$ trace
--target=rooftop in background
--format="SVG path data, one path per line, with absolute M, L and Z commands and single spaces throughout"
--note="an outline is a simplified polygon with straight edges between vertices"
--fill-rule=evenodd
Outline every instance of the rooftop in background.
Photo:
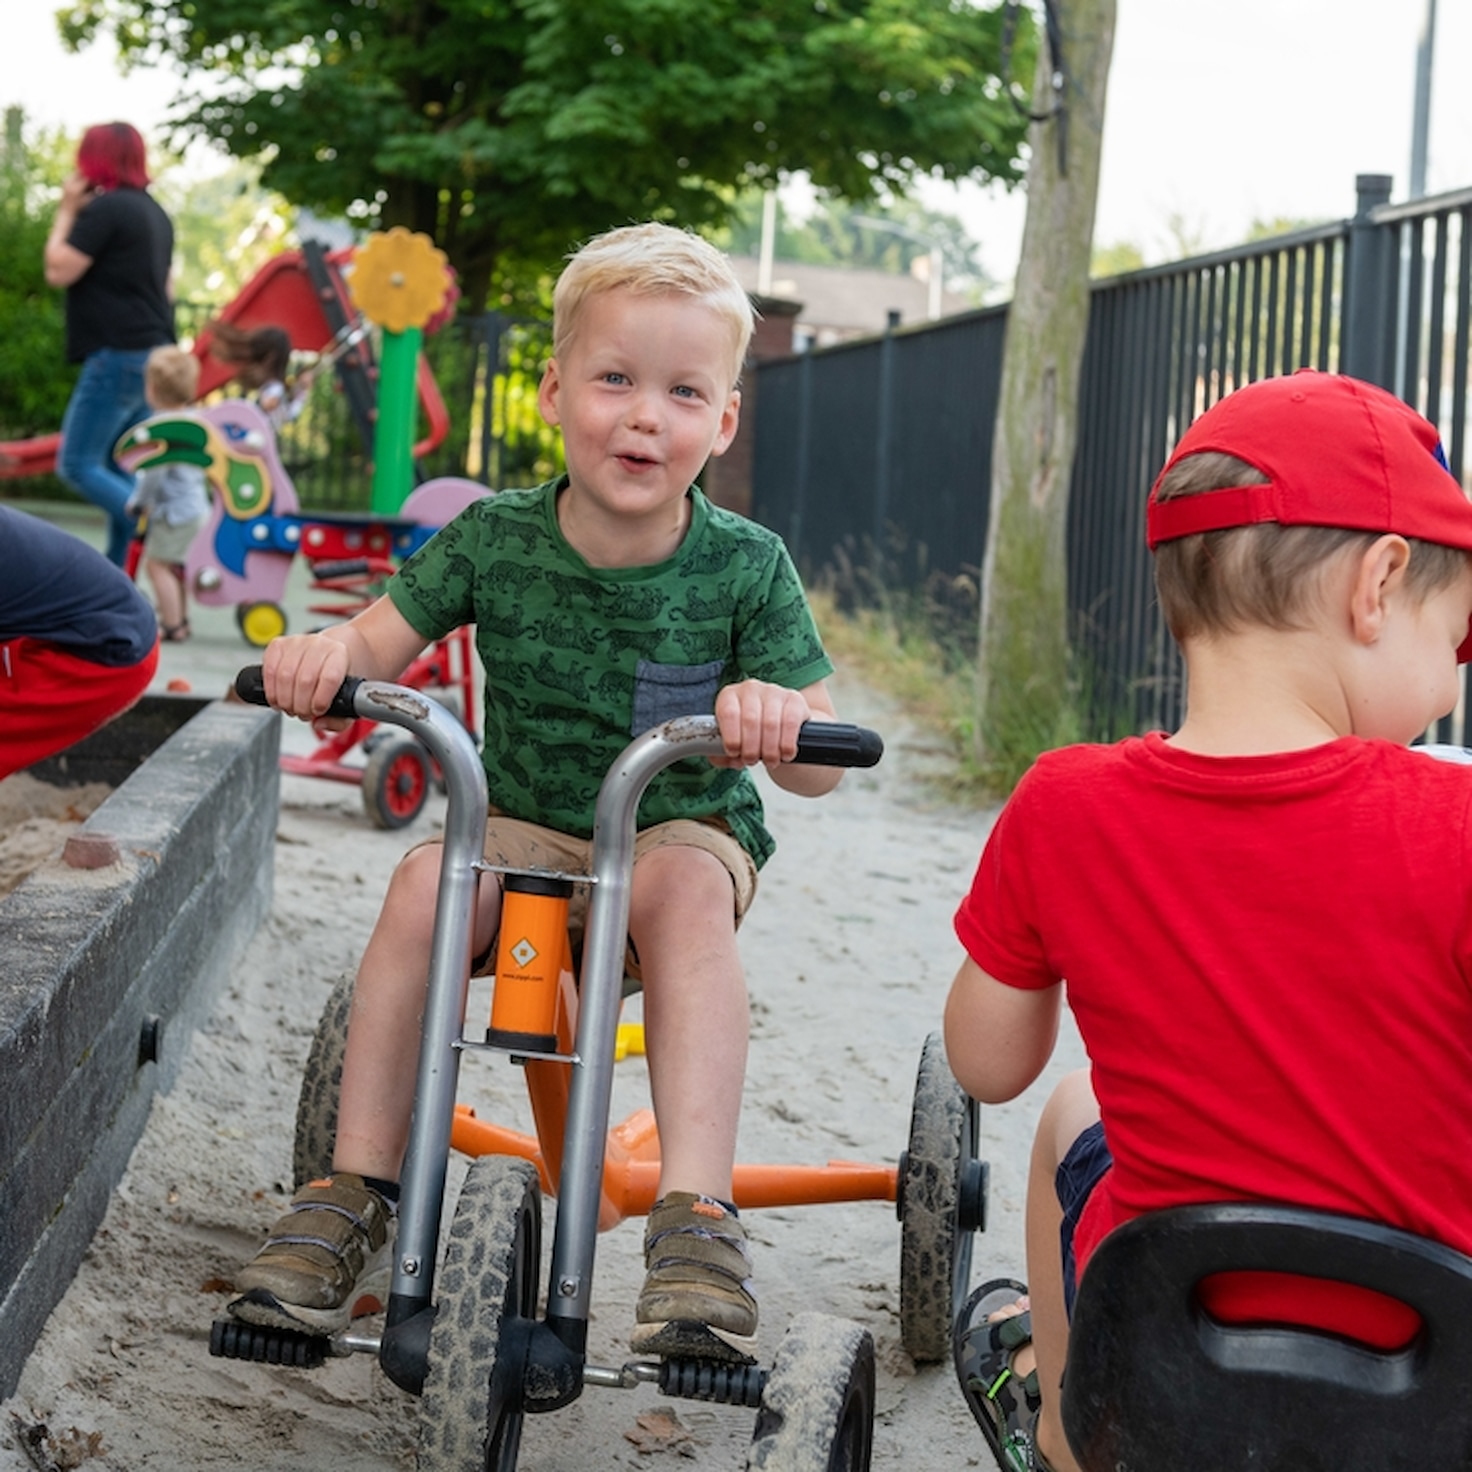
M 884 332 L 894 311 L 903 325 L 921 324 L 929 320 L 929 283 L 920 277 L 868 269 L 826 266 L 779 260 L 773 264 L 770 297 L 800 302 L 794 329 L 794 346 L 800 351 Z M 734 256 L 731 263 L 743 288 L 756 295 L 760 264 L 755 256 Z M 976 304 L 950 291 L 941 293 L 941 316 L 969 310 Z M 922 269 L 929 263 L 923 258 L 917 263 Z

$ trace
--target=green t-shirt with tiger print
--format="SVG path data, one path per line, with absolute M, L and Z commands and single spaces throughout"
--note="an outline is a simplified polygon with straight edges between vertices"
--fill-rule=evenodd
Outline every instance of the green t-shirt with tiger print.
M 636 734 L 677 715 L 711 714 L 719 688 L 750 677 L 801 689 L 832 674 L 796 570 L 779 536 L 754 522 L 713 506 L 693 487 L 691 524 L 676 554 L 658 565 L 611 569 L 591 566 L 565 541 L 554 508 L 566 478 L 533 489 L 504 491 L 471 504 L 404 564 L 387 589 L 395 607 L 427 641 L 472 623 L 486 677 L 483 757 L 492 804 L 509 814 L 580 837 L 591 836 L 597 793 L 607 768 Z M 715 767 L 702 757 L 677 762 L 654 777 L 639 807 L 640 828 L 676 818 L 722 818 L 760 868 L 775 848 L 751 774 Z

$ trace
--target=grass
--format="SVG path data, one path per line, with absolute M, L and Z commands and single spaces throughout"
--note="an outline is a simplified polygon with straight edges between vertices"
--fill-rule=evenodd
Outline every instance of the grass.
M 911 719 L 934 740 L 946 757 L 941 769 L 924 779 L 950 802 L 978 808 L 993 803 L 1009 789 L 994 770 L 978 760 L 975 737 L 975 637 L 944 618 L 938 620 L 934 606 L 921 595 L 888 594 L 876 604 L 849 608 L 830 583 L 810 589 L 810 600 L 830 655 L 875 689 L 895 699 Z

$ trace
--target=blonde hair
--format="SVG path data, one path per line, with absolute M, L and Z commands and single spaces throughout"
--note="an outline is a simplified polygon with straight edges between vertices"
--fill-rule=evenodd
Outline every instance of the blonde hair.
M 591 239 L 571 256 L 553 291 L 553 355 L 561 356 L 574 338 L 582 310 L 589 296 L 620 289 L 644 295 L 681 295 L 696 300 L 714 311 L 731 329 L 733 354 L 731 368 L 732 385 L 738 379 L 755 324 L 755 314 L 750 298 L 737 279 L 725 255 L 693 232 L 654 222 L 613 229 Z
M 1303 629 L 1319 591 L 1325 567 L 1349 547 L 1359 553 L 1383 534 L 1359 530 L 1266 522 L 1196 534 L 1162 543 L 1155 548 L 1155 581 L 1162 614 L 1174 640 L 1230 633 L 1255 624 L 1281 630 Z M 1225 488 L 1267 483 L 1267 477 L 1242 459 L 1219 451 L 1185 456 L 1165 473 L 1155 494 L 1158 501 Z M 1404 586 L 1421 600 L 1454 582 L 1469 566 L 1468 552 L 1415 538 L 1407 538 L 1411 551 Z
M 145 385 L 149 396 L 160 408 L 169 409 L 185 407 L 193 401 L 197 392 L 200 375 L 200 363 L 194 355 L 174 345 L 166 345 L 154 349 L 145 362 Z

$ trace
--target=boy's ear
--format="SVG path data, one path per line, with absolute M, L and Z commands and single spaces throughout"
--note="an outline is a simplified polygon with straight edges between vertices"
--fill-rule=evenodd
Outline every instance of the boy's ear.
M 739 426 L 741 395 L 739 390 L 733 389 L 723 410 L 717 435 L 710 452 L 712 457 L 722 455 L 733 441 Z
M 557 402 L 560 389 L 560 373 L 555 356 L 547 361 L 539 386 L 537 399 L 539 411 L 544 419 L 549 425 L 556 426 L 560 424 Z
M 1372 542 L 1356 560 L 1351 588 L 1351 628 L 1356 641 L 1367 647 L 1376 643 L 1382 635 L 1388 614 L 1390 595 L 1402 587 L 1410 557 L 1410 548 L 1405 538 L 1395 534 L 1385 534 Z

